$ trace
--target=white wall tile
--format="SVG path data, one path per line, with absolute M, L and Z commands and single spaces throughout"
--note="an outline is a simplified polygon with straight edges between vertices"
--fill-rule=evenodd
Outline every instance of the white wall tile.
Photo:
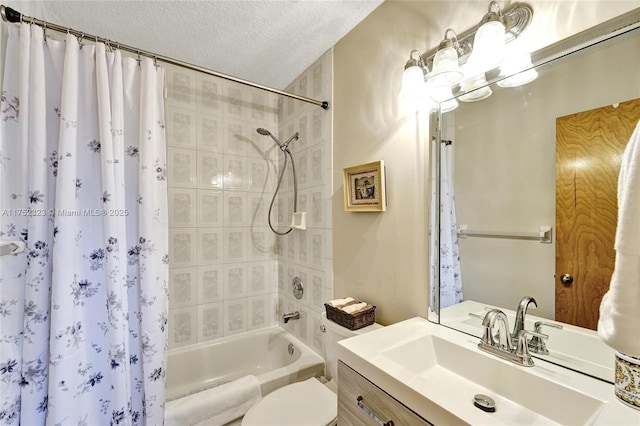
M 196 145 L 196 129 L 197 123 L 196 112 L 188 109 L 174 107 L 169 105 L 166 110 L 166 128 L 167 146 L 190 149 L 195 149 Z
M 175 268 L 180 267 L 195 266 L 197 261 L 197 251 L 196 247 L 197 243 L 196 232 L 196 228 L 171 228 L 169 231 L 169 246 L 170 266 Z
M 197 269 L 198 276 L 197 295 L 197 299 L 199 304 L 221 301 L 223 300 L 223 280 L 224 274 L 222 265 L 210 265 L 206 266 L 199 266 Z
M 268 227 L 257 227 L 251 226 L 249 233 L 249 247 L 248 260 L 263 260 L 272 259 L 276 253 L 276 241 L 275 236 Z
M 270 166 L 269 162 L 263 159 L 247 159 L 248 180 L 249 180 L 248 190 L 252 192 L 259 192 L 261 193 L 272 190 L 273 184 L 277 179 L 270 171 Z
M 196 186 L 197 169 L 196 160 L 196 151 L 192 150 L 175 148 L 167 148 L 168 166 L 168 187 L 180 187 L 195 188 Z
M 198 189 L 197 194 L 198 199 L 197 206 L 197 226 L 202 227 L 217 227 L 223 225 L 223 191 L 205 190 Z
M 182 68 L 170 66 L 167 66 L 166 78 L 168 103 L 195 110 L 196 74 Z
M 246 160 L 244 157 L 224 155 L 223 160 L 223 181 L 224 189 L 233 190 L 246 190 L 248 186 L 246 174 Z
M 272 312 L 272 297 L 268 295 L 263 296 L 255 296 L 247 298 L 248 308 L 248 329 L 251 330 L 269 326 L 271 322 Z
M 235 191 L 224 191 L 224 207 L 223 224 L 227 227 L 231 227 L 248 226 L 249 224 L 248 216 L 249 216 L 247 204 L 247 195 L 245 192 Z
M 198 342 L 203 342 L 223 337 L 224 335 L 224 304 L 220 302 L 216 303 L 199 305 L 197 308 L 198 326 Z
M 311 256 L 311 262 L 314 267 L 318 267 L 320 268 L 324 266 L 324 259 L 325 261 L 324 252 L 325 246 L 324 237 L 324 233 L 321 231 L 314 231 L 310 233 Z
M 301 317 L 297 320 L 293 320 L 297 322 L 297 336 L 303 343 L 308 344 L 309 340 L 309 331 L 310 326 L 309 322 L 311 318 L 308 309 L 303 306 L 305 305 L 299 305 L 298 310 Z
M 261 295 L 274 292 L 275 288 L 274 282 L 271 277 L 271 269 L 268 261 L 264 262 L 251 262 L 247 264 L 248 278 L 248 295 L 252 296 L 257 295 Z
M 248 137 L 248 129 L 246 129 L 245 123 L 239 119 L 233 118 L 223 118 L 224 127 L 223 131 L 224 149 L 224 153 L 229 155 L 246 156 L 247 154 L 247 147 L 250 143 L 250 139 Z
M 307 218 L 309 226 L 318 227 L 324 227 L 325 205 L 325 199 L 323 194 L 322 187 L 314 187 L 310 189 L 311 197 L 311 203 L 308 213 Z
M 223 228 L 198 228 L 197 232 L 198 254 L 198 265 L 206 265 L 218 263 L 222 262 L 222 254 L 224 243 L 222 239 Z
M 222 87 L 223 83 L 220 79 L 208 77 L 198 72 L 197 77 L 197 92 L 198 104 L 201 110 L 207 111 L 209 113 L 221 113 L 221 103 Z
M 242 121 L 246 120 L 247 116 L 247 104 L 246 100 L 247 92 L 250 90 L 239 84 L 227 81 L 226 80 L 223 84 L 225 100 L 224 98 L 226 108 L 224 108 L 223 115 L 226 118 L 236 119 Z
M 297 258 L 296 260 L 304 264 L 308 262 L 310 258 L 309 256 L 308 241 L 308 235 L 307 231 L 298 230 L 294 230 L 294 235 L 296 239 L 297 247 Z
M 168 188 L 168 195 L 169 219 L 169 227 L 196 227 L 196 189 Z
M 196 306 L 191 307 L 172 309 L 169 310 L 168 330 L 168 343 L 170 349 L 197 343 L 196 314 Z
M 236 334 L 247 331 L 248 327 L 248 313 L 247 298 L 241 298 L 243 299 L 230 300 L 224 301 L 224 320 L 225 324 L 224 333 L 225 336 Z
M 235 262 L 246 261 L 248 251 L 247 247 L 248 233 L 249 228 L 233 227 L 224 227 L 224 256 L 223 258 L 225 262 Z
M 198 155 L 198 189 L 221 189 L 223 186 L 223 178 L 222 174 L 223 172 L 222 157 L 218 154 L 206 152 L 199 152 Z
M 197 129 L 196 133 L 197 149 L 203 151 L 210 151 L 222 154 L 223 150 L 223 133 L 224 129 L 221 117 L 200 113 L 197 116 Z
M 189 268 L 171 268 L 169 271 L 169 302 L 171 307 L 175 308 L 195 305 L 197 303 L 196 294 L 198 276 L 196 267 L 191 267 Z
M 246 263 L 232 263 L 228 264 L 224 264 L 223 270 L 224 272 L 224 299 L 227 300 L 239 298 L 245 298 L 248 294 L 247 290 L 248 272 Z
M 311 149 L 310 162 L 310 183 L 313 185 L 323 185 L 323 176 L 325 168 L 324 159 L 324 152 L 322 146 L 316 145 Z

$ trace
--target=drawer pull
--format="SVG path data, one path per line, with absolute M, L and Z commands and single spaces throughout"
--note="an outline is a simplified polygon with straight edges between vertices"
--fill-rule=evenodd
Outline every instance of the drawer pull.
M 375 421 L 378 425 L 383 426 L 394 426 L 394 422 L 390 419 L 387 423 L 382 420 L 370 409 L 362 402 L 363 398 L 361 395 L 357 397 L 357 404 L 359 408 Z

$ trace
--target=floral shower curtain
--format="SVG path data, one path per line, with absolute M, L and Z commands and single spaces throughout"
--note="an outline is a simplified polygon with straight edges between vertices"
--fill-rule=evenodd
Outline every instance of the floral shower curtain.
M 23 425 L 61 424 L 100 425 L 163 424 L 166 345 L 168 254 L 163 97 L 163 72 L 149 58 L 138 61 L 107 50 L 104 44 L 82 44 L 68 33 L 65 42 L 45 38 L 41 27 L 24 24 L 9 27 L 0 118 L 0 240 L 23 240 L 27 245 L 24 253 L 0 257 L 0 424 Z
M 460 261 L 456 224 L 455 199 L 453 189 L 453 145 L 451 141 L 437 142 L 433 141 L 431 154 L 432 162 L 432 187 L 430 223 L 430 264 L 431 274 L 430 305 L 432 310 L 436 309 L 436 297 L 439 289 L 435 286 L 438 276 L 438 271 L 436 267 L 436 256 L 440 256 L 439 287 L 440 309 L 459 303 L 463 300 L 463 294 Z M 440 227 L 439 231 L 440 241 L 438 246 L 435 236 L 436 222 L 436 190 L 438 182 L 435 171 L 437 162 L 437 145 L 440 145 L 441 154 L 440 199 Z

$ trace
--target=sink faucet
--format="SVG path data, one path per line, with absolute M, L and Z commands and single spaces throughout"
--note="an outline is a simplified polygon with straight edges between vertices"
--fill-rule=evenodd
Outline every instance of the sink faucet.
M 512 345 L 516 346 L 521 333 L 525 328 L 525 316 L 528 308 L 531 303 L 537 308 L 537 301 L 532 297 L 526 296 L 521 299 L 516 312 L 515 322 L 514 325 L 513 330 L 510 335 Z
M 283 321 L 286 325 L 291 319 L 296 320 L 300 318 L 300 314 L 299 311 L 295 311 L 295 312 L 283 314 Z
M 484 333 L 482 339 L 478 345 L 479 349 L 522 366 L 533 366 L 534 364 L 528 349 L 528 345 L 527 336 L 532 336 L 541 339 L 546 339 L 548 336 L 538 332 L 525 330 L 521 330 L 518 334 L 514 344 L 509 333 L 507 316 L 500 309 L 491 309 L 485 316 L 483 320 Z M 493 331 L 497 325 L 497 334 Z

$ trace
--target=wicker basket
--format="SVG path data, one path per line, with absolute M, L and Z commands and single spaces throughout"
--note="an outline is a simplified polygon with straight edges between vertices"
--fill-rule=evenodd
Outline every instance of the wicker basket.
M 375 311 L 376 307 L 372 304 L 370 308 L 351 314 L 343 311 L 330 305 L 325 303 L 327 318 L 350 330 L 356 330 L 370 325 L 375 322 Z

